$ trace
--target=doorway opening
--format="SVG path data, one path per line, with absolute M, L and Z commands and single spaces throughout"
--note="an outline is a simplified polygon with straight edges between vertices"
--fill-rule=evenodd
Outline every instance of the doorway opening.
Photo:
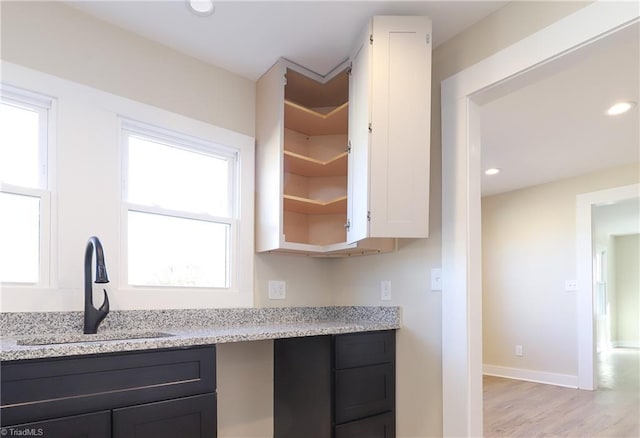
M 638 22 L 640 15 L 639 6 L 621 3 L 611 4 L 596 2 L 464 71 L 442 82 L 443 152 L 443 419 L 444 436 L 477 436 L 482 434 L 482 328 L 480 194 L 480 107 L 485 99 L 494 99 L 496 92 L 505 93 L 506 88 L 497 89 L 495 85 L 508 83 L 513 87 L 520 87 L 524 72 L 534 74 L 544 71 L 551 60 L 567 60 L 580 48 L 612 35 Z M 579 387 L 593 387 L 593 321 L 584 322 L 578 322 L 578 365 Z M 582 290 L 577 290 L 577 313 L 593 310 L 593 298 Z M 584 337 L 590 340 L 590 347 L 583 349 Z M 579 267 L 577 277 L 579 286 L 582 272 Z

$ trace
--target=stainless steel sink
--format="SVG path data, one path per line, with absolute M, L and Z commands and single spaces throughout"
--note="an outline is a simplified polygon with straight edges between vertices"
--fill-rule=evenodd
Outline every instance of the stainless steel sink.
M 167 333 L 148 331 L 149 332 L 133 331 L 131 332 L 109 332 L 94 334 L 56 334 L 27 337 L 17 340 L 17 345 L 30 346 L 45 345 L 74 343 L 97 342 L 124 340 L 128 340 L 149 339 L 175 336 Z

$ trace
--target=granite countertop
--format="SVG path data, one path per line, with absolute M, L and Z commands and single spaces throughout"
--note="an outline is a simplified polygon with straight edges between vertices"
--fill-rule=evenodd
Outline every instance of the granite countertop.
M 0 339 L 0 360 L 4 361 L 153 349 L 183 347 L 225 343 L 373 331 L 400 328 L 400 309 L 396 307 L 301 307 L 295 308 L 175 310 L 117 311 L 111 312 L 100 328 L 97 335 L 82 335 L 82 312 L 12 313 L 0 314 L 0 330 L 3 335 Z M 24 342 L 33 343 L 45 343 L 42 345 L 19 345 Z

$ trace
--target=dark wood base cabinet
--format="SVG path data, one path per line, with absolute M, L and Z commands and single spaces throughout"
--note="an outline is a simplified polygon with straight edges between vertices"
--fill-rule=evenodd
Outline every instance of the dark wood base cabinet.
M 395 438 L 395 330 L 385 331 L 274 340 L 274 438 Z
M 217 437 L 217 424 L 215 346 L 183 349 L 159 350 L 47 359 L 2 362 L 0 366 L 2 387 L 0 412 L 3 436 L 40 436 L 48 438 L 148 438 L 202 438 Z

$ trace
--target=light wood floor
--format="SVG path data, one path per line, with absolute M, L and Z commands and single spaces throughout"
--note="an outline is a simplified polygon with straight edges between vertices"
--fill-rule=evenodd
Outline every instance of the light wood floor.
M 599 358 L 598 374 L 599 387 L 598 391 L 587 391 L 488 376 L 484 376 L 484 437 L 589 437 L 636 438 L 640 437 L 640 349 L 615 349 L 610 352 L 601 354 Z

